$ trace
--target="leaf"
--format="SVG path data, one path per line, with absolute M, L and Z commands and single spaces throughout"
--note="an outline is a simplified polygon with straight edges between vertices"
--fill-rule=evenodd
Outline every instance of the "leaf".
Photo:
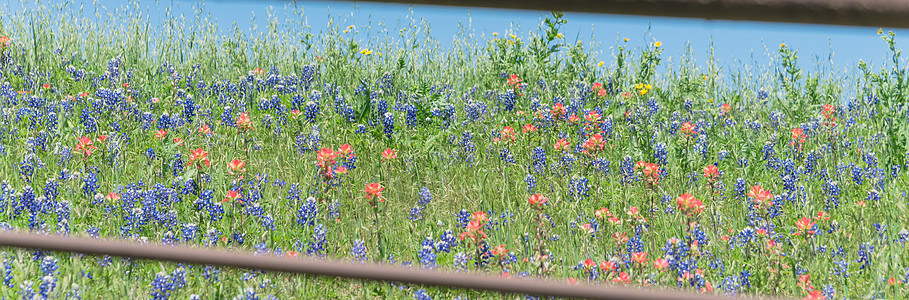
M 198 172 L 196 168 L 190 168 L 184 173 L 183 178 L 188 179 L 194 179 L 196 175 L 197 171 Z

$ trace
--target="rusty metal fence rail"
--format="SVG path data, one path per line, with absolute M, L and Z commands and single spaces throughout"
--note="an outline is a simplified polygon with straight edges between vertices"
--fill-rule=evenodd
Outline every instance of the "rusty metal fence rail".
M 78 237 L 72 237 L 9 231 L 0 231 L 0 246 L 38 249 L 98 255 L 105 255 L 206 265 L 215 265 L 269 271 L 340 277 L 370 280 L 404 282 L 427 285 L 557 297 L 596 299 L 676 299 L 681 300 L 730 299 L 726 297 L 698 294 L 675 290 L 647 290 L 643 289 L 585 284 L 571 284 L 542 279 L 529 279 L 503 278 L 490 275 L 471 273 L 459 273 L 425 270 L 384 265 L 285 257 L 193 247 L 161 245 Z
M 656 16 L 711 19 L 800 23 L 839 25 L 909 28 L 909 0 L 491 0 L 422 0 L 406 1 L 384 0 L 370 0 L 366 2 L 378 2 L 497 8 L 540 10 L 554 10 L 578 12 Z

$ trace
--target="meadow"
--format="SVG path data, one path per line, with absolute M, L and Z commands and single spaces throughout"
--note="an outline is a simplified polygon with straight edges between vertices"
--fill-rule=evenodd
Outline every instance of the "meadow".
M 723 68 L 716 61 L 696 62 L 690 55 L 668 59 L 661 54 L 666 47 L 654 36 L 646 47 L 630 48 L 623 37 L 602 46 L 577 41 L 559 30 L 567 21 L 561 13 L 543 13 L 540 27 L 525 31 L 512 29 L 481 36 L 464 31 L 445 49 L 427 32 L 429 24 L 411 18 L 394 27 L 356 28 L 340 21 L 308 26 L 297 20 L 270 19 L 268 27 L 251 33 L 235 27 L 225 36 L 203 12 L 191 18 L 168 16 L 163 24 L 153 24 L 137 9 L 94 18 L 61 4 L 0 18 L 0 227 L 66 235 L 250 251 L 263 255 L 328 258 L 460 272 L 484 272 L 514 278 L 546 277 L 562 281 L 682 289 L 698 293 L 734 295 L 771 295 L 813 299 L 900 298 L 909 292 L 909 233 L 906 228 L 909 139 L 909 74 L 892 31 L 870 29 L 892 53 L 891 63 L 875 67 L 859 61 L 845 73 L 819 67 L 800 69 L 798 50 L 781 43 L 768 58 L 771 64 Z M 473 299 L 526 296 L 106 257 L 6 248 L 0 255 L 0 298 L 258 299 L 347 298 Z M 612 60 L 596 61 L 594 53 L 609 52 Z

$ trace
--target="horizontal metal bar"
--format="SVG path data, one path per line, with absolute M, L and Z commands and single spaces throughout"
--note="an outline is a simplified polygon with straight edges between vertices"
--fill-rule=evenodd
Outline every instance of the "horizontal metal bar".
M 417 284 L 558 297 L 602 299 L 729 299 L 728 297 L 694 294 L 689 292 L 672 290 L 646 290 L 635 288 L 595 285 L 583 283 L 571 284 L 541 279 L 527 279 L 505 278 L 482 274 L 444 272 L 385 265 L 343 262 L 305 258 L 282 257 L 196 247 L 149 244 L 78 237 L 67 237 L 7 231 L 0 231 L 0 246 L 41 249 L 55 251 L 75 252 L 87 254 L 127 257 L 207 265 L 215 265 L 251 269 L 325 276 L 335 276 L 369 280 L 407 282 Z
M 368 0 L 364 2 L 376 2 L 496 8 L 539 10 L 553 10 L 579 12 L 673 17 L 731 20 L 782 22 L 859 26 L 909 28 L 909 1 L 905 0 L 594 0 L 427 0 L 405 1 L 383 0 Z

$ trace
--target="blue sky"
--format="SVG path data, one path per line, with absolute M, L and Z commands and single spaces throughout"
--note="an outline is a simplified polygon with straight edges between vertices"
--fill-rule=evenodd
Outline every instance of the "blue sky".
M 774 54 L 782 41 L 798 51 L 802 66 L 811 71 L 818 60 L 827 64 L 832 50 L 834 67 L 839 70 L 854 67 L 860 58 L 878 67 L 890 59 L 885 43 L 876 35 L 877 28 L 752 22 L 574 13 L 566 13 L 567 23 L 561 30 L 570 41 L 578 37 L 588 43 L 592 37 L 600 43 L 601 59 L 610 64 L 609 49 L 619 39 L 628 37 L 631 48 L 643 46 L 655 40 L 661 41 L 665 49 L 663 59 L 676 62 L 684 52 L 686 43 L 690 43 L 699 65 L 703 65 L 711 40 L 714 44 L 716 56 L 721 66 L 734 69 L 746 64 L 767 65 L 770 61 L 767 53 Z M 536 29 L 547 12 L 535 11 L 392 4 L 361 2 L 298 1 L 296 5 L 303 7 L 308 24 L 316 32 L 327 28 L 329 11 L 339 26 L 354 25 L 362 28 L 371 21 L 373 25 L 384 19 L 392 28 L 411 15 L 418 20 L 422 18 L 429 21 L 433 35 L 444 47 L 450 43 L 458 29 L 458 24 L 469 24 L 474 35 L 490 37 L 492 32 L 503 33 L 514 25 L 526 36 L 528 31 Z M 206 1 L 204 9 L 216 18 L 222 31 L 229 31 L 234 21 L 242 29 L 250 29 L 253 14 L 260 30 L 265 28 L 267 10 L 270 6 L 280 20 L 293 13 L 283 8 L 294 3 L 286 1 Z M 176 2 L 139 0 L 139 6 L 151 12 L 152 22 L 160 21 L 163 15 L 157 11 L 172 4 L 174 15 L 182 14 L 188 17 L 194 14 L 193 6 L 199 6 L 197 2 L 181 1 Z M 884 28 L 897 32 L 898 45 L 909 44 L 909 31 Z M 11 14 L 22 7 L 17 0 L 0 1 Z M 98 0 L 105 9 L 112 10 L 123 5 L 120 1 Z M 83 5 L 88 12 L 94 1 L 85 1 Z

